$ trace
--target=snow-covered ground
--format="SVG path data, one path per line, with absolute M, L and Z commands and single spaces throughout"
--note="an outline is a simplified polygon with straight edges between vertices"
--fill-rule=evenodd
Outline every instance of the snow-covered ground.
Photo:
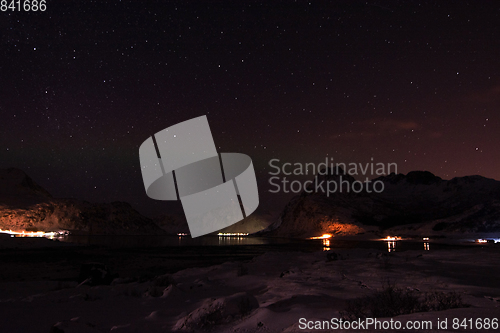
M 328 320 L 339 316 L 339 311 L 344 310 L 348 300 L 373 293 L 389 280 L 398 287 L 428 291 L 457 292 L 470 307 L 435 312 L 417 313 L 395 317 L 394 320 L 432 320 L 436 329 L 436 320 L 448 318 L 448 331 L 457 331 L 450 328 L 452 318 L 500 318 L 500 266 L 500 246 L 492 244 L 484 247 L 470 247 L 461 249 L 430 251 L 410 251 L 389 253 L 368 249 L 343 249 L 326 252 L 268 252 L 249 261 L 230 262 L 203 268 L 188 268 L 173 274 L 142 280 L 134 280 L 132 276 L 123 276 L 107 286 L 78 285 L 72 281 L 60 281 L 46 280 L 9 281 L 0 283 L 0 332 L 135 332 L 207 331 L 218 332 L 300 332 L 299 318 L 311 320 Z M 52 265 L 46 269 L 55 270 L 65 268 Z

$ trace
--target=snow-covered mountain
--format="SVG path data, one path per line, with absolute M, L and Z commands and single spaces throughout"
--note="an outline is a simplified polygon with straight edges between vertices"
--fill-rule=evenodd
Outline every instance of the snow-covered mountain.
M 470 232 L 500 232 L 500 182 L 480 176 L 457 177 L 450 180 L 444 180 L 427 171 L 414 171 L 407 174 L 392 174 L 375 179 L 371 182 L 381 181 L 385 189 L 379 193 L 363 191 L 359 193 L 347 192 L 326 193 L 320 192 L 308 193 L 304 191 L 288 203 L 277 222 L 273 223 L 266 231 L 272 235 L 281 236 L 304 237 L 320 235 L 326 233 L 345 235 L 357 234 L 369 231 L 394 230 L 416 234 Z M 331 170 L 326 176 L 317 175 L 318 180 L 333 181 L 340 183 L 340 177 L 351 184 L 356 180 L 339 169 Z M 309 186 L 308 191 L 312 190 L 314 186 Z
M 76 234 L 160 234 L 164 232 L 152 220 L 143 216 L 133 209 L 131 205 L 125 202 L 99 203 L 93 203 L 76 199 L 64 199 L 54 198 L 47 191 L 37 184 L 25 173 L 21 170 L 13 168 L 0 169 L 0 229 L 18 231 L 47 231 L 68 230 Z

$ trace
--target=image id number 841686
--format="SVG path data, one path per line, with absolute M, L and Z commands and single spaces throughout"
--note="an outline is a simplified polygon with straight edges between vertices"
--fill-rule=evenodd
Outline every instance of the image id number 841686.
M 30 11 L 34 12 L 39 11 L 46 11 L 47 7 L 46 0 L 0 0 L 0 10 L 3 12 L 11 11 L 13 12 L 18 11 L 16 12 L 26 11 L 26 12 Z

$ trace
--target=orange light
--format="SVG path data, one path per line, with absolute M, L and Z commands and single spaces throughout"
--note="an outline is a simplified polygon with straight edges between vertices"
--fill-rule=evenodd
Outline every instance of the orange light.
M 311 239 L 328 239 L 332 237 L 332 235 L 330 234 L 323 234 L 322 236 L 314 237 L 309 238 Z
M 10 234 L 10 235 L 18 237 L 45 237 L 52 238 L 64 235 L 65 234 L 61 231 L 62 232 L 57 232 L 29 231 L 31 232 L 25 231 L 20 231 L 4 230 L 0 229 L 0 233 Z
M 398 236 L 388 236 L 382 240 L 385 241 L 392 241 L 390 242 L 401 240 L 402 238 Z

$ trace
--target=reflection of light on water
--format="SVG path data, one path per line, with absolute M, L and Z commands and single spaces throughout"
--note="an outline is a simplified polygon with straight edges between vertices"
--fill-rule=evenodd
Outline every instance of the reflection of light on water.
M 430 251 L 428 250 L 430 250 L 430 246 L 429 242 L 424 242 L 424 250 Z
M 186 233 L 180 233 L 176 234 L 178 235 L 178 244 L 179 246 L 182 245 L 182 238 L 186 236 L 188 236 L 188 234 Z
M 320 239 L 321 239 L 323 244 L 323 251 L 329 251 L 330 249 L 330 239 L 332 236 L 333 235 L 329 234 L 326 233 L 320 236 L 312 237 L 308 238 L 313 240 Z
M 323 241 L 323 251 L 329 251 L 330 249 L 330 239 L 328 238 L 324 238 Z
M 394 241 L 389 241 L 387 242 L 388 248 L 388 252 L 394 252 L 396 249 L 396 242 Z
M 243 243 L 244 241 L 243 237 L 241 236 L 229 236 L 225 235 L 223 236 L 219 236 L 219 245 L 239 245 Z
M 241 245 L 243 240 L 242 237 L 235 237 L 223 236 L 219 236 L 219 245 Z
M 388 252 L 394 252 L 396 249 L 396 242 L 403 239 L 399 236 L 387 236 L 386 238 L 382 239 L 383 241 L 387 242 L 388 250 Z

